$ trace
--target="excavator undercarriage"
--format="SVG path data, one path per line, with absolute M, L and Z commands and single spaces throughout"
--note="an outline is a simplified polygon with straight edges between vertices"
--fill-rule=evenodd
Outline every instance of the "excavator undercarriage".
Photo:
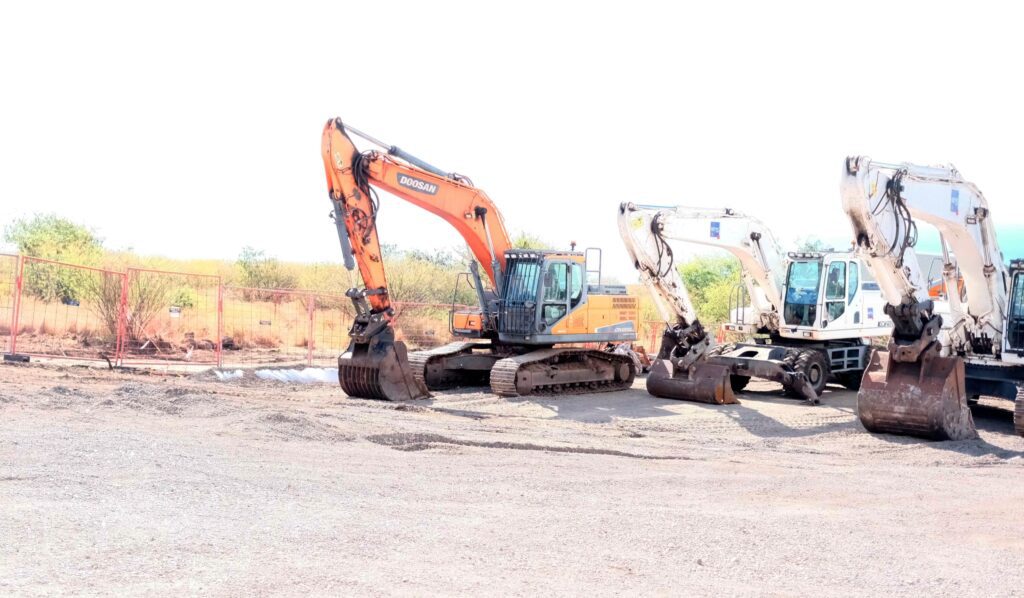
M 631 385 L 636 375 L 636 368 L 631 357 L 604 351 L 568 347 L 564 348 L 500 347 L 496 352 L 489 343 L 471 342 L 455 342 L 434 349 L 414 352 L 410 356 L 410 365 L 416 379 L 432 390 L 489 385 L 495 394 L 508 397 L 550 394 L 573 394 L 626 389 Z

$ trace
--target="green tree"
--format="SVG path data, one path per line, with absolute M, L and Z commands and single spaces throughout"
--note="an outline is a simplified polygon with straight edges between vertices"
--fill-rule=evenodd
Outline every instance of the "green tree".
M 53 214 L 37 214 L 30 218 L 17 220 L 5 228 L 5 240 L 16 245 L 23 255 L 81 265 L 95 266 L 99 264 L 103 254 L 102 242 L 89 228 Z M 57 300 L 74 305 L 89 292 L 90 280 L 96 276 L 86 271 L 40 262 L 29 262 L 26 267 L 25 286 L 28 293 L 47 301 Z
M 102 255 L 102 241 L 89 228 L 53 214 L 37 214 L 30 218 L 17 220 L 5 228 L 5 240 L 15 244 L 21 253 L 28 256 L 92 266 L 97 263 Z
M 817 252 L 828 251 L 829 248 L 824 241 L 812 236 L 808 236 L 798 241 L 797 251 Z
M 552 246 L 539 236 L 523 231 L 521 231 L 512 238 L 512 244 L 514 248 L 525 249 L 533 249 L 537 250 L 546 249 L 550 249 Z
M 240 281 L 241 286 L 258 289 L 293 289 L 297 287 L 297 277 L 289 271 L 276 259 L 266 256 L 265 252 L 246 246 L 242 251 L 236 263 L 241 272 Z
M 678 266 L 679 272 L 686 285 L 695 308 L 701 321 L 707 329 L 728 320 L 730 298 L 740 281 L 740 270 L 739 263 L 731 257 L 712 257 L 702 256 Z
M 425 262 L 436 265 L 443 268 L 452 268 L 457 266 L 457 258 L 452 252 L 446 249 L 425 250 L 413 249 L 405 253 L 406 257 L 412 260 Z

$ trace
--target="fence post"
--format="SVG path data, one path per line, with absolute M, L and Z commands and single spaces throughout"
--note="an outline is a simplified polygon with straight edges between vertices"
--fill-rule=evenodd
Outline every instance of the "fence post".
M 117 337 L 115 343 L 115 363 L 119 365 L 123 359 L 125 348 L 125 336 L 127 333 L 128 303 L 128 279 L 132 270 L 129 268 L 126 273 L 121 273 L 122 285 L 118 313 Z
M 315 328 L 314 324 L 315 312 L 314 305 L 315 297 L 311 294 L 306 296 L 307 298 L 309 327 L 307 341 L 307 364 L 310 368 L 313 362 L 314 332 Z
M 223 343 L 223 287 L 222 280 L 218 278 L 217 301 L 217 331 L 216 352 L 216 360 L 218 369 L 222 367 Z
M 10 335 L 11 333 L 10 354 L 16 354 L 16 346 L 20 321 L 20 312 L 23 290 L 24 260 L 23 256 L 19 255 L 18 258 L 17 272 L 18 272 L 15 283 L 16 287 L 15 294 L 15 301 L 12 316 Z

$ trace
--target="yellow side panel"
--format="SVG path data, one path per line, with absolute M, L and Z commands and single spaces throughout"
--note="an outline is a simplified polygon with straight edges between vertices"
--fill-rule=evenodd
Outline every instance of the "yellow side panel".
M 551 333 L 556 334 L 596 334 L 600 328 L 612 326 L 619 323 L 632 321 L 635 329 L 639 329 L 637 322 L 638 314 L 638 299 L 632 296 L 618 295 L 589 295 L 587 302 L 578 306 L 565 318 L 560 321 L 552 328 Z

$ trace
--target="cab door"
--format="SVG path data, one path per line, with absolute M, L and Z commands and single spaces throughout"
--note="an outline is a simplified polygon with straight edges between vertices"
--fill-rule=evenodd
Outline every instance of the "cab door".
M 1024 270 L 1019 262 L 1014 261 L 1012 265 L 1012 276 L 1010 302 L 1004 335 L 1004 348 L 1003 355 L 1004 359 L 1011 360 L 1019 363 L 1024 357 Z
M 546 262 L 541 295 L 542 299 L 538 325 L 539 331 L 550 331 L 560 322 L 568 318 L 568 328 L 586 330 L 586 311 L 574 309 L 584 303 L 586 291 L 583 281 L 583 272 L 582 265 L 576 262 L 559 260 Z
M 827 332 L 837 332 L 841 330 L 849 330 L 860 326 L 864 316 L 861 310 L 861 303 L 859 295 L 860 280 L 860 271 L 859 266 L 856 262 L 843 259 L 829 262 L 826 267 L 825 275 L 823 279 L 823 294 L 824 306 L 821 325 Z

